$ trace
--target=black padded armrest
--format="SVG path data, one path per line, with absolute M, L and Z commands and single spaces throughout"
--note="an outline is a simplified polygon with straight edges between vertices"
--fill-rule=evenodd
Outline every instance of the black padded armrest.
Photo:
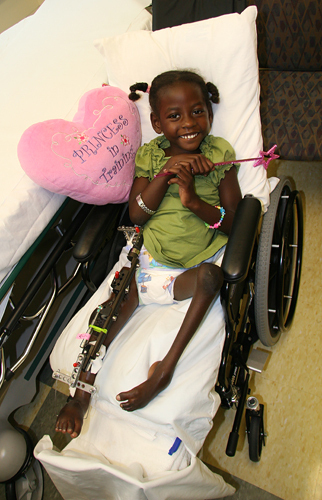
M 247 195 L 239 204 L 235 214 L 231 231 L 227 244 L 222 264 L 222 268 L 225 280 L 231 283 L 235 283 L 244 279 L 247 275 L 251 259 L 254 244 L 256 240 L 261 213 L 261 204 L 258 199 Z
M 111 225 L 115 225 L 115 220 L 119 212 L 122 205 L 109 204 L 102 206 L 95 206 L 88 217 L 77 242 L 74 248 L 73 255 L 76 260 L 81 263 L 88 261 L 97 251 Z

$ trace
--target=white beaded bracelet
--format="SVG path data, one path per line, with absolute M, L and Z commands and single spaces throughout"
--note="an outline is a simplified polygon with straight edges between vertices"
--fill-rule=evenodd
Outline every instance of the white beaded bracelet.
M 144 203 L 141 196 L 141 193 L 139 193 L 139 194 L 136 198 L 136 200 L 140 208 L 147 213 L 147 214 L 152 215 L 156 213 L 156 211 L 154 211 L 148 208 Z

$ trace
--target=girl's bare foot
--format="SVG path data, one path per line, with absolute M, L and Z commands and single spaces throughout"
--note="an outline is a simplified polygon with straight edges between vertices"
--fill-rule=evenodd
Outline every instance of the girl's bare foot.
M 81 401 L 77 399 L 73 398 L 63 407 L 58 416 L 55 429 L 57 432 L 68 433 L 72 438 L 76 438 L 80 433 L 82 426 L 84 417 L 88 408 L 88 403 L 85 401 Z
M 120 407 L 127 411 L 133 411 L 137 409 L 142 408 L 148 404 L 154 397 L 167 387 L 171 380 L 173 373 L 165 371 L 163 368 L 162 362 L 159 361 L 154 363 L 151 366 L 148 373 L 148 379 L 141 384 L 126 392 L 121 393 L 116 396 L 117 401 L 121 402 Z

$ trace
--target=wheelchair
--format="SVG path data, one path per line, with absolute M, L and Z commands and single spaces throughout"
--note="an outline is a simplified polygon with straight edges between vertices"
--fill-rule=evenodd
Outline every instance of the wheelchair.
M 300 193 L 292 188 L 291 181 L 283 176 L 271 194 L 269 208 L 262 217 L 260 200 L 247 194 L 240 203 L 234 218 L 232 230 L 226 247 L 222 265 L 225 281 L 221 291 L 221 301 L 224 313 L 226 326 L 226 334 L 216 388 L 221 400 L 221 404 L 224 409 L 236 408 L 236 414 L 226 449 L 227 456 L 235 456 L 239 435 L 239 429 L 245 410 L 246 424 L 249 446 L 249 457 L 252 462 L 259 462 L 265 441 L 264 420 L 264 406 L 258 403 L 258 399 L 250 395 L 248 387 L 251 367 L 250 356 L 260 352 L 252 347 L 258 340 L 265 346 L 273 346 L 279 339 L 282 333 L 290 328 L 295 312 L 300 282 L 303 246 L 303 213 Z M 104 207 L 97 206 L 74 250 L 75 258 L 82 263 L 84 271 L 83 277 L 90 293 L 96 290 L 97 285 L 110 271 L 118 259 L 118 255 L 125 243 L 123 234 L 115 229 L 115 236 L 110 241 L 107 251 L 109 256 L 107 268 L 101 277 L 92 278 L 89 271 L 95 258 L 95 249 L 101 245 L 108 217 L 103 216 L 111 212 Z M 126 226 L 130 223 L 125 205 L 118 224 Z
M 259 404 L 256 398 L 250 396 L 248 387 L 250 364 L 248 360 L 253 345 L 259 339 L 264 346 L 273 346 L 284 332 L 290 328 L 294 316 L 298 294 L 300 281 L 303 245 L 303 213 L 300 193 L 292 188 L 290 181 L 283 177 L 272 193 L 268 210 L 261 220 L 259 211 L 256 212 L 256 199 L 247 197 L 241 202 L 245 205 L 237 212 L 226 250 L 222 266 L 226 281 L 221 292 L 221 297 L 226 323 L 226 337 L 216 389 L 220 395 L 223 407 L 228 409 L 234 407 L 238 408 L 229 438 L 226 451 L 227 456 L 235 456 L 238 439 L 238 433 L 246 401 L 246 431 L 248 436 L 250 460 L 256 462 L 260 460 L 262 447 L 265 443 L 264 420 L 264 406 Z M 240 249 L 240 243 L 244 238 L 248 240 L 244 248 Z
M 248 197 L 243 199 L 240 207 L 235 216 L 233 227 L 227 245 L 222 265 L 225 279 L 225 283 L 221 291 L 221 298 L 226 324 L 226 336 L 216 388 L 224 409 L 234 408 L 237 410 L 225 453 L 229 456 L 235 455 L 239 434 L 240 423 L 246 406 L 246 430 L 248 438 L 250 460 L 258 463 L 265 442 L 264 419 L 264 406 L 259 404 L 257 400 L 248 394 L 249 372 L 251 363 L 248 358 L 262 353 L 253 347 L 258 340 L 265 346 L 271 347 L 278 341 L 282 333 L 288 331 L 293 321 L 299 291 L 303 246 L 303 213 L 300 193 L 292 188 L 290 180 L 281 177 L 279 184 L 271 194 L 270 205 L 265 215 L 261 218 L 259 202 Z M 166 2 L 155 0 L 151 3 L 153 7 L 153 30 L 234 12 L 242 12 L 248 5 L 257 4 L 260 14 L 260 23 L 266 21 L 265 3 L 242 0 L 235 0 L 231 2 L 212 2 L 207 0 L 197 3 L 192 0 L 184 4 L 179 1 L 170 0 Z M 265 28 L 258 34 L 263 58 L 266 53 L 266 32 Z M 270 145 L 266 144 L 267 148 L 273 145 L 271 132 Z M 302 150 L 301 157 L 306 157 Z M 260 366 L 265 364 L 261 359 Z M 262 80 L 261 85 L 266 88 Z

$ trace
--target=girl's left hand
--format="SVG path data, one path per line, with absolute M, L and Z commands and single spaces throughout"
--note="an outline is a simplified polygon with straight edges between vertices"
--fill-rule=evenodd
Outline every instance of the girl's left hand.
M 189 162 L 180 161 L 173 166 L 168 171 L 175 174 L 176 176 L 170 179 L 168 182 L 169 185 L 173 184 L 177 184 L 179 187 L 179 194 L 181 202 L 184 207 L 188 208 L 199 198 L 195 191 L 194 184 L 194 178 L 193 173 L 191 170 L 191 166 Z

